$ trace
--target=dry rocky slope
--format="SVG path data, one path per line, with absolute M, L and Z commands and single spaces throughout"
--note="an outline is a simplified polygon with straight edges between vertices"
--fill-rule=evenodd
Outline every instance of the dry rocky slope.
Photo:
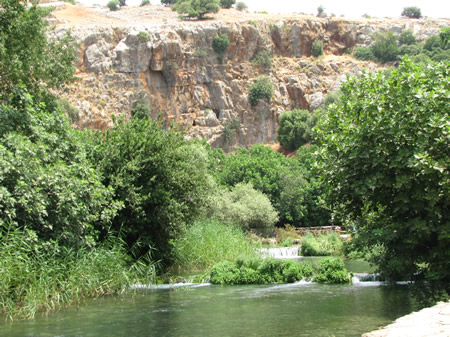
M 296 108 L 314 110 L 320 105 L 328 92 L 336 91 L 348 75 L 358 75 L 363 68 L 373 72 L 381 66 L 375 63 L 358 61 L 343 53 L 357 46 L 370 44 L 376 31 L 390 30 L 397 34 L 410 28 L 420 40 L 438 34 L 441 27 L 449 26 L 449 19 L 370 19 L 320 18 L 302 15 L 272 15 L 243 13 L 233 10 L 222 10 L 209 21 L 180 21 L 175 13 L 163 6 L 127 7 L 116 12 L 94 7 L 90 8 L 60 3 L 49 21 L 57 27 L 52 34 L 61 35 L 69 28 L 79 44 L 77 70 L 78 79 L 63 95 L 80 111 L 79 118 L 74 123 L 77 127 L 103 129 L 112 125 L 112 115 L 124 115 L 129 118 L 133 105 L 139 102 L 150 105 L 153 116 L 160 114 L 169 122 L 174 121 L 186 127 L 188 137 L 205 138 L 214 147 L 236 148 L 262 142 L 269 143 L 275 141 L 279 117 L 282 112 Z M 274 93 L 270 102 L 261 101 L 256 107 L 251 107 L 248 97 L 249 86 L 261 75 L 268 75 L 274 85 Z M 230 44 L 221 63 L 211 47 L 214 36 L 224 33 L 230 37 Z M 269 51 L 273 56 L 272 70 L 265 70 L 250 62 L 259 51 Z M 315 39 L 323 40 L 325 56 L 318 59 L 311 57 L 311 45 Z M 239 120 L 239 127 L 230 120 Z M 228 129 L 226 138 L 224 128 Z

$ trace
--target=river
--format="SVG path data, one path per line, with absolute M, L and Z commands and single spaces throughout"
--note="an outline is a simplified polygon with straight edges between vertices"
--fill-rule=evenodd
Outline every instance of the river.
M 381 285 L 377 282 L 363 282 L 350 285 L 325 285 L 303 282 L 295 284 L 254 286 L 211 286 L 171 288 L 167 286 L 153 289 L 142 289 L 119 296 L 88 300 L 83 304 L 67 308 L 55 313 L 29 321 L 0 322 L 0 336 L 17 337 L 29 336 L 90 337 L 103 336 L 187 336 L 197 337 L 256 336 L 260 337 L 295 336 L 360 336 L 365 332 L 371 331 L 419 308 L 410 298 L 407 287 L 403 286 L 392 288 Z

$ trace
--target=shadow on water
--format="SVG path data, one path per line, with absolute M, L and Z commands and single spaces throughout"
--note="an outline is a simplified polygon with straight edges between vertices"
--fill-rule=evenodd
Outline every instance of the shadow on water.
M 263 337 L 290 336 L 359 336 L 363 333 L 387 324 L 393 320 L 419 308 L 416 304 L 410 300 L 408 289 L 404 286 L 388 287 L 375 282 L 370 282 L 351 285 L 323 285 L 303 283 L 262 286 L 212 286 L 196 288 L 183 288 L 138 290 L 121 296 L 90 300 L 84 305 L 69 308 L 53 314 L 47 318 L 37 318 L 33 321 L 26 321 L 0 324 L 0 336 L 93 336 L 222 336 L 259 336 Z

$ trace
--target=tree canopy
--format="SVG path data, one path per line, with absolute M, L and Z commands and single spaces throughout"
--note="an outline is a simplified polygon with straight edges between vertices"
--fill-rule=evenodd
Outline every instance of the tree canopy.
M 322 148 L 318 151 L 321 172 L 331 188 L 330 194 L 335 206 L 341 210 L 357 228 L 357 236 L 362 244 L 371 247 L 382 246 L 382 253 L 374 259 L 380 271 L 389 279 L 422 279 L 437 294 L 448 293 L 450 281 L 450 216 L 448 211 L 450 204 L 450 177 L 448 166 L 450 160 L 449 132 L 450 128 L 449 111 L 449 73 L 448 62 L 426 65 L 413 63 L 405 57 L 398 68 L 390 73 L 380 72 L 375 74 L 363 73 L 360 80 L 352 79 L 343 85 L 341 103 L 330 106 L 327 113 L 320 118 L 316 136 Z
M 183 15 L 188 18 L 194 18 L 203 19 L 206 14 L 211 13 L 217 13 L 220 9 L 220 4 L 219 0 L 179 0 L 171 6 L 176 11 L 181 15 Z

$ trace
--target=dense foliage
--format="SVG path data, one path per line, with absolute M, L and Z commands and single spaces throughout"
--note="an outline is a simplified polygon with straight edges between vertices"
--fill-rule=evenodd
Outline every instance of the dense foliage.
M 402 12 L 401 15 L 404 16 L 411 18 L 420 18 L 422 17 L 420 8 L 413 6 L 409 7 L 405 7 Z
M 251 183 L 237 183 L 231 190 L 225 189 L 218 191 L 216 196 L 212 199 L 210 216 L 217 218 L 224 222 L 230 222 L 235 224 L 245 231 L 251 231 L 263 236 L 265 236 L 273 234 L 275 225 L 279 220 L 277 212 L 272 205 L 268 197 L 263 193 L 254 189 Z
M 132 246 L 136 243 L 143 245 L 142 252 L 152 249 L 153 256 L 165 263 L 169 262 L 171 247 L 168 241 L 174 237 L 180 224 L 189 222 L 195 218 L 205 200 L 204 196 L 208 194 L 210 186 L 207 178 L 208 156 L 205 148 L 199 144 L 186 142 L 177 130 L 164 131 L 157 122 L 146 119 L 134 118 L 126 123 L 120 121 L 104 134 L 99 134 L 92 159 L 104 177 L 104 184 L 114 190 L 114 198 L 124 204 L 111 224 L 114 230 L 122 232 L 128 245 Z
M 220 5 L 219 0 L 179 0 L 172 4 L 172 9 L 177 11 L 181 15 L 182 15 L 186 18 L 194 18 L 203 19 L 207 13 L 217 13 L 220 9 Z
M 223 8 L 229 9 L 230 8 L 236 3 L 236 0 L 220 0 L 220 6 Z
M 299 149 L 296 156 L 290 159 L 260 144 L 254 146 L 249 150 L 241 148 L 235 153 L 221 159 L 218 169 L 217 178 L 219 184 L 230 187 L 242 182 L 251 183 L 254 188 L 266 194 L 279 214 L 281 224 L 291 223 L 297 226 L 306 226 L 327 225 L 331 215 L 324 203 L 324 186 L 312 172 L 315 147 L 303 147 Z
M 237 2 L 236 7 L 237 10 L 242 11 L 247 9 L 249 7 L 243 2 Z
M 230 43 L 230 42 L 229 38 L 227 34 L 221 34 L 214 37 L 212 42 L 212 46 L 215 52 L 219 54 L 224 54 L 227 49 Z
M 311 279 L 315 282 L 324 283 L 347 283 L 351 282 L 351 278 L 348 272 L 345 268 L 344 263 L 341 258 L 335 258 L 330 257 L 322 259 L 316 271 L 310 264 L 302 262 L 297 262 L 290 260 L 285 261 L 268 258 L 239 259 L 235 263 L 225 260 L 214 265 L 211 270 L 210 277 L 211 284 L 259 284 L 282 283 L 291 283 L 299 281 L 303 279 Z
M 75 54 L 73 45 L 71 44 L 69 35 L 59 40 L 49 39 L 46 34 L 47 24 L 43 19 L 49 14 L 50 10 L 40 7 L 28 1 L 8 0 L 1 0 L 0 5 L 0 50 L 0 101 L 5 100 L 18 84 L 24 85 L 30 93 L 38 99 L 41 99 L 49 93 L 42 88 L 58 88 L 73 78 Z
M 371 247 L 382 246 L 383 252 L 374 258 L 379 270 L 389 279 L 407 279 L 426 280 L 425 285 L 435 291 L 435 295 L 448 293 L 450 281 L 450 241 L 449 196 L 450 178 L 448 169 L 449 157 L 449 75 L 448 62 L 428 65 L 416 64 L 405 58 L 398 68 L 389 73 L 363 74 L 360 80 L 351 80 L 343 85 L 341 103 L 330 107 L 327 114 L 320 119 L 317 135 L 322 147 L 319 152 L 322 174 L 330 184 L 332 200 L 357 227 L 358 238 L 362 244 Z
M 311 142 L 311 132 L 316 122 L 316 118 L 314 114 L 312 114 L 305 110 L 293 109 L 295 110 L 283 112 L 279 119 L 279 126 L 277 130 L 279 142 L 283 147 L 292 151 L 297 149 L 307 143 Z
M 323 55 L 323 41 L 319 40 L 314 40 L 312 44 L 311 51 L 311 55 L 315 57 L 319 57 L 319 56 Z
M 255 83 L 252 84 L 249 90 L 249 100 L 252 107 L 256 106 L 261 99 L 263 99 L 269 102 L 271 98 L 273 93 L 273 88 L 272 83 L 268 77 L 264 76 L 259 78 L 258 78 Z
M 336 233 L 332 232 L 331 233 L 322 235 L 314 236 L 313 234 L 309 233 L 303 237 L 301 243 L 302 249 L 301 254 L 304 256 L 337 256 L 342 255 L 343 251 L 343 242 Z

